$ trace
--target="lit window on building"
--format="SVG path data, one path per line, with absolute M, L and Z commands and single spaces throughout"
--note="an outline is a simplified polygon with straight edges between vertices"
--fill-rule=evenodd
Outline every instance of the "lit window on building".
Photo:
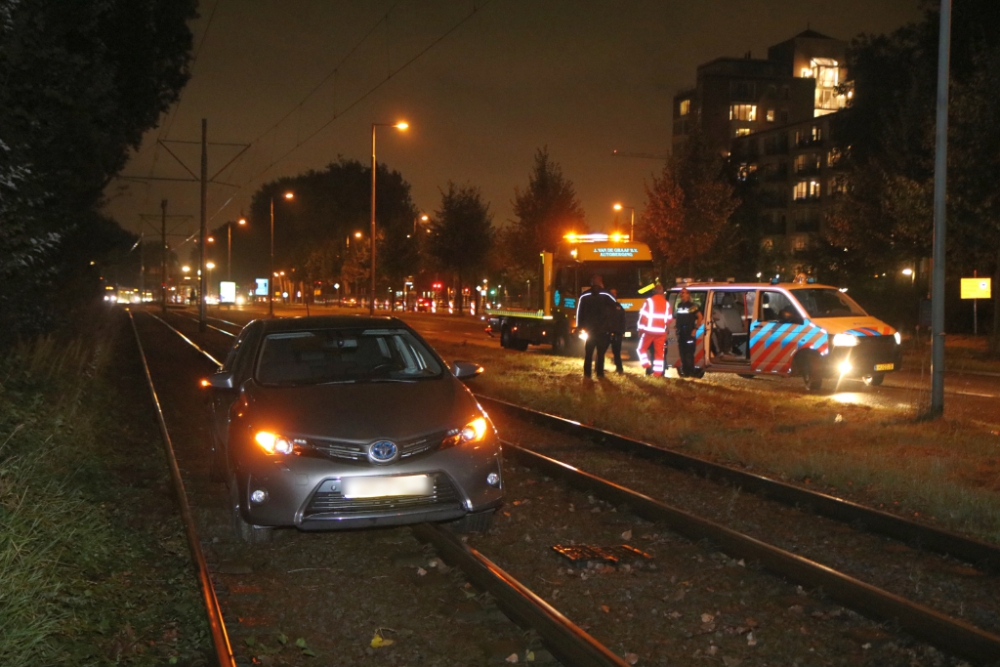
M 800 201 L 810 199 L 819 198 L 821 189 L 819 181 L 814 180 L 808 181 L 801 181 L 796 184 L 793 189 L 793 200 Z
M 766 112 L 766 118 L 767 122 L 774 122 L 775 120 L 775 110 L 773 109 L 768 109 Z
M 752 121 L 756 121 L 756 105 L 750 104 L 734 104 L 730 106 L 730 120 Z
M 738 173 L 738 177 L 740 181 L 746 181 L 749 176 L 754 173 L 757 169 L 757 165 L 754 163 L 741 163 L 739 167 Z
M 735 137 L 741 137 L 749 135 L 751 132 L 751 128 L 742 127 L 740 128 L 736 128 L 735 133 Z
M 802 251 L 807 249 L 808 245 L 808 237 L 804 235 L 798 235 L 793 238 L 793 243 L 792 243 L 794 251 Z
M 835 166 L 842 160 L 843 154 L 840 148 L 835 147 L 831 148 L 827 155 L 827 165 L 831 167 Z
M 829 58 L 813 58 L 810 62 L 810 70 L 803 69 L 803 76 L 816 79 L 815 94 L 815 115 L 818 116 L 837 111 L 845 106 L 846 100 L 843 94 L 838 91 L 840 72 L 839 64 L 837 60 Z
M 691 99 L 685 99 L 680 101 L 679 106 L 679 116 L 687 116 L 690 112 L 690 107 Z

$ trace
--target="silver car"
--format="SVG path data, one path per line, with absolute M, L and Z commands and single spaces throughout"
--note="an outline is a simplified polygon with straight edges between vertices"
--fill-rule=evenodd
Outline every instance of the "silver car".
M 356 317 L 289 318 L 252 321 L 241 331 L 222 369 L 208 379 L 212 392 L 212 475 L 229 485 L 234 525 L 239 536 L 248 543 L 269 541 L 274 527 L 288 526 L 306 530 L 344 529 L 409 524 L 427 521 L 454 521 L 458 530 L 483 531 L 490 527 L 494 511 L 503 503 L 500 441 L 490 420 L 462 381 L 476 376 L 483 368 L 467 362 L 445 363 L 416 332 L 397 319 Z

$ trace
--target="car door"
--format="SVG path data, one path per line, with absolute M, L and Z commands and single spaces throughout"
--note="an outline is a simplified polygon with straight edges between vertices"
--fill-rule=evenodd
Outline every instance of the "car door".
M 708 351 L 707 362 L 708 366 L 717 365 L 746 367 L 751 363 L 748 344 L 750 323 L 755 302 L 756 292 L 752 290 L 730 289 L 719 289 L 712 292 L 708 302 L 706 345 Z

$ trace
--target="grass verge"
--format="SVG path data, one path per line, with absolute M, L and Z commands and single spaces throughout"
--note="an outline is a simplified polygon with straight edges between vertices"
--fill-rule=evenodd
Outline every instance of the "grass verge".
M 814 488 L 990 541 L 1000 543 L 1000 431 L 983 423 L 946 418 L 932 422 L 918 422 L 911 413 L 841 403 L 829 397 L 756 390 L 726 383 L 648 378 L 632 367 L 622 377 L 611 372 L 602 382 L 582 380 L 582 360 L 539 354 L 513 354 L 497 349 L 436 344 L 445 359 L 470 359 L 488 368 L 471 386 L 475 392 L 542 410 L 614 432 Z
M 0 360 L 0 663 L 6 666 L 37 665 L 204 665 L 211 654 L 206 623 L 181 524 L 174 507 L 162 450 L 144 395 L 134 392 L 123 401 L 120 382 L 136 369 L 134 347 L 117 320 L 102 319 L 95 329 L 72 341 L 45 339 L 20 347 Z

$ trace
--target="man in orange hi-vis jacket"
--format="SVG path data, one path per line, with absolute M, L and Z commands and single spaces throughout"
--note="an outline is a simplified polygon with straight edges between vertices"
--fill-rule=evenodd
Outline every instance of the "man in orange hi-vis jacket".
M 648 370 L 651 366 L 655 376 L 662 377 L 664 373 L 664 349 L 666 340 L 668 323 L 671 319 L 670 307 L 664 295 L 663 287 L 658 283 L 654 288 L 653 293 L 644 303 L 640 311 L 637 328 L 641 335 L 638 346 L 638 354 L 641 365 Z M 648 350 L 651 345 L 653 349 L 653 360 L 649 359 Z

